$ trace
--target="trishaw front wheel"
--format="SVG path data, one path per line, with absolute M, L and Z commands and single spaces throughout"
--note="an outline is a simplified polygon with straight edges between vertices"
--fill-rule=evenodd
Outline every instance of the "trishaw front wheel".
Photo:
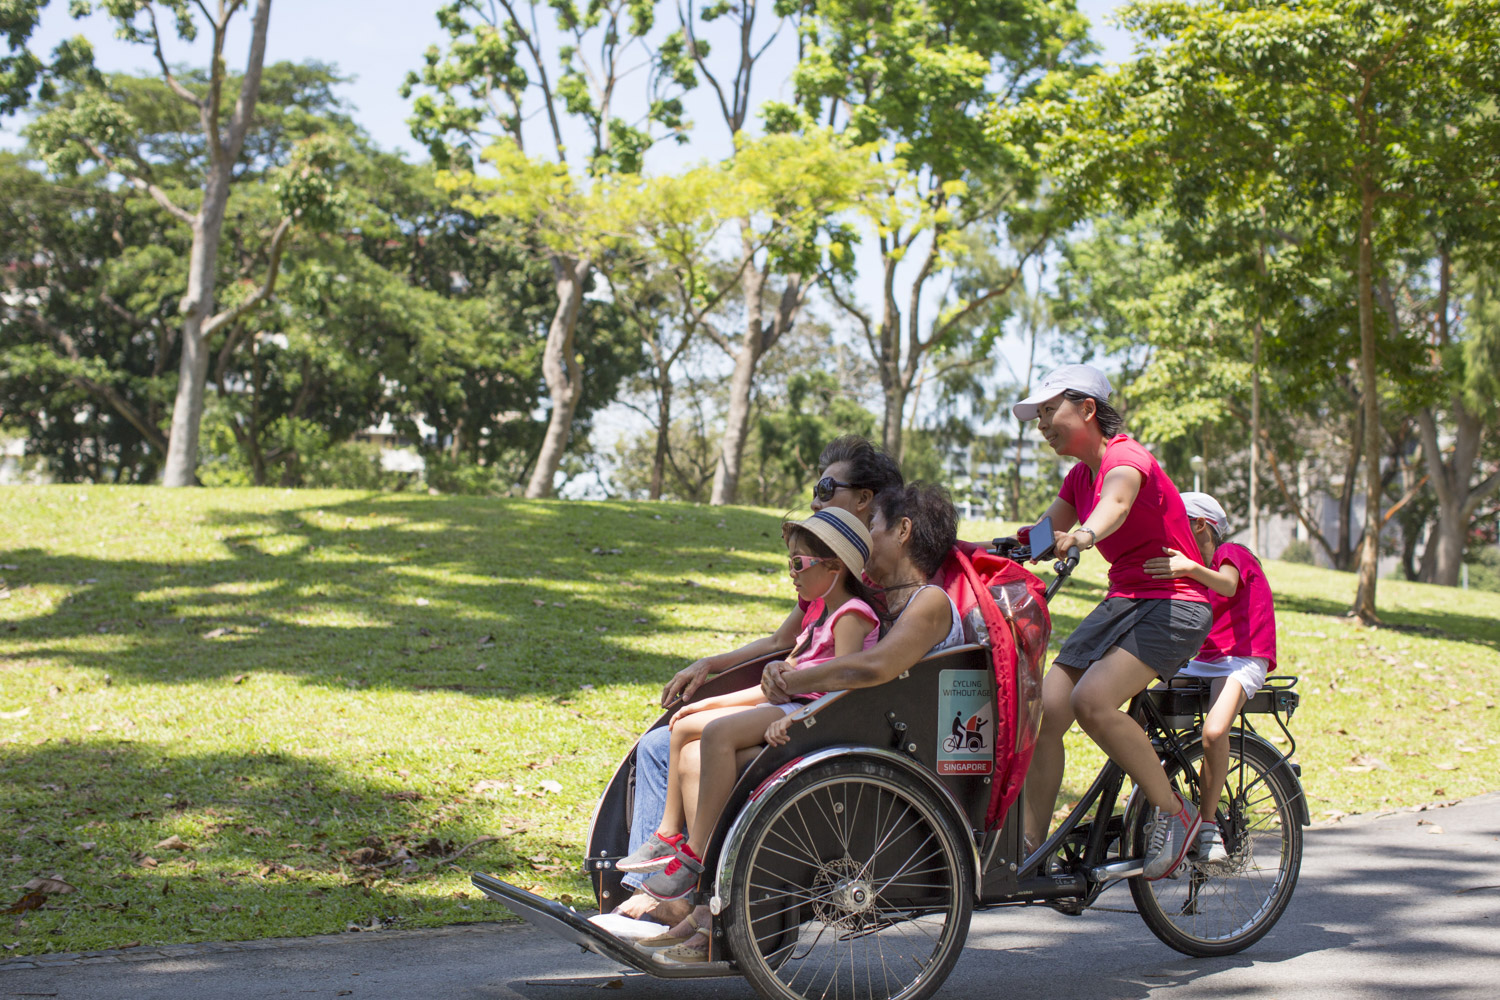
M 838 996 L 852 1000 L 924 1000 L 939 988 L 956 963 L 966 937 L 973 904 L 973 862 L 966 832 L 959 830 L 933 792 L 894 767 L 869 761 L 835 760 L 809 770 L 779 789 L 747 829 L 734 868 L 726 918 L 729 948 L 741 970 L 762 997 L 792 1000 Z
M 1131 880 L 1131 891 L 1142 919 L 1159 939 L 1180 952 L 1201 958 L 1237 953 L 1262 938 L 1282 915 L 1292 896 L 1300 869 L 1304 837 L 1295 798 L 1302 793 L 1273 750 L 1256 743 L 1232 738 L 1227 778 L 1216 812 L 1229 859 L 1212 866 L 1190 856 L 1172 877 L 1151 882 L 1139 877 Z M 1138 855 L 1146 841 L 1145 827 L 1150 809 L 1143 796 L 1138 796 L 1125 822 Z M 1179 764 L 1168 764 L 1168 775 L 1185 795 L 1191 790 Z M 1201 743 L 1188 748 L 1184 756 L 1196 775 L 1204 752 Z

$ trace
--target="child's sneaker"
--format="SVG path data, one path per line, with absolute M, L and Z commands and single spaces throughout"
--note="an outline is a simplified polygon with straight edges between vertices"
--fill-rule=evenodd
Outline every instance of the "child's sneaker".
M 1202 819 L 1195 807 L 1176 792 L 1179 808 L 1174 814 L 1158 808 L 1146 827 L 1147 843 L 1143 875 L 1149 881 L 1155 881 L 1168 876 L 1179 867 L 1191 847 L 1195 845 Z
M 663 870 L 652 875 L 642 883 L 642 888 L 654 898 L 665 901 L 683 898 L 695 889 L 703 869 L 702 863 L 692 856 L 690 847 L 684 843 L 679 854 L 669 862 Z
M 685 838 L 681 833 L 665 838 L 659 832 L 655 832 L 634 851 L 616 863 L 615 869 L 626 872 L 641 873 L 662 871 L 679 853 L 679 849 Z
M 1217 824 L 1204 823 L 1199 832 L 1194 853 L 1197 862 L 1201 868 L 1211 871 L 1225 868 L 1230 859 Z

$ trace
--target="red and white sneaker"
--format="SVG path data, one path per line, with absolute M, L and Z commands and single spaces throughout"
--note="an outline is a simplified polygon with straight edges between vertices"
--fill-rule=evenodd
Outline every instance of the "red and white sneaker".
M 1158 808 L 1146 827 L 1147 839 L 1143 876 L 1151 882 L 1169 876 L 1181 865 L 1189 850 L 1195 846 L 1202 820 L 1197 807 L 1183 798 L 1180 793 L 1175 793 L 1179 807 L 1174 814 Z
M 616 863 L 616 868 L 621 871 L 637 873 L 662 871 L 673 859 L 679 856 L 680 850 L 686 839 L 682 833 L 664 838 L 659 832 L 655 832 L 634 851 Z

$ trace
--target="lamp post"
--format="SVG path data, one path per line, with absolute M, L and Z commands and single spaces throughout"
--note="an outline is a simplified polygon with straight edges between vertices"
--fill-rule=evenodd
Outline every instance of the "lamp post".
M 1201 479 L 1206 467 L 1206 463 L 1204 459 L 1201 455 L 1193 455 L 1190 460 L 1190 466 L 1193 472 L 1193 492 L 1201 492 Z

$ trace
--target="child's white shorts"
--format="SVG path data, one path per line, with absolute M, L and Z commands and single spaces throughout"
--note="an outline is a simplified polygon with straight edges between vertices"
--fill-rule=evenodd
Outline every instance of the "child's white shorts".
M 1220 659 L 1210 660 L 1193 659 L 1178 672 L 1177 677 L 1227 678 L 1237 682 L 1243 689 L 1247 699 L 1252 698 L 1264 683 L 1268 672 L 1269 659 L 1260 657 L 1231 656 Z

